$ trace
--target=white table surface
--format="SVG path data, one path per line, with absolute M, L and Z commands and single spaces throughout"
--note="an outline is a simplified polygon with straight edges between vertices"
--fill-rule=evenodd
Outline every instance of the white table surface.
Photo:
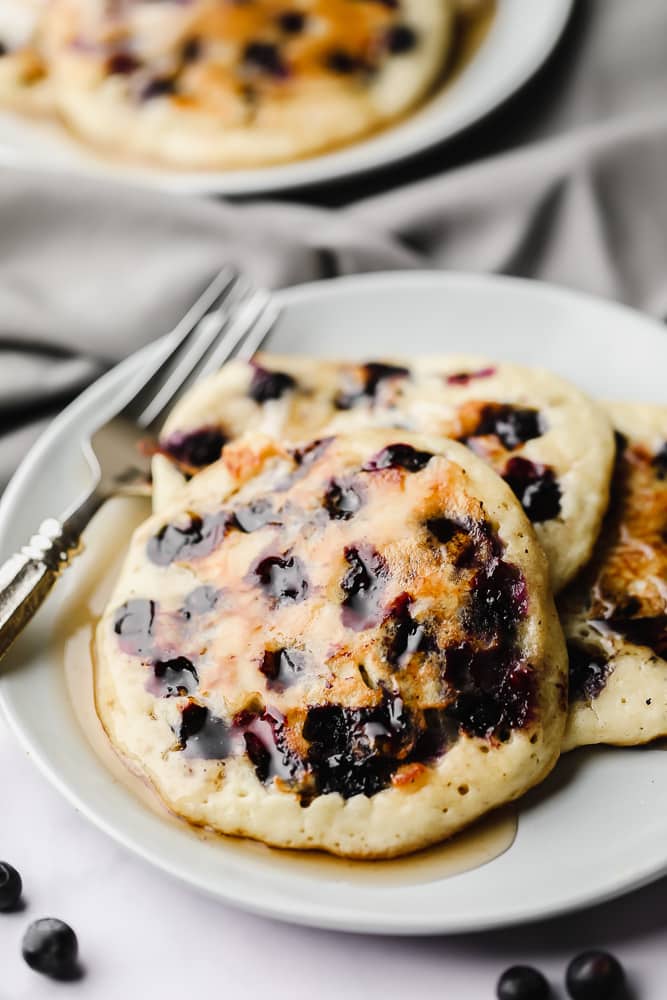
M 624 962 L 632 981 L 632 1000 L 665 1000 L 667 990 L 667 879 L 613 903 L 543 924 L 474 936 L 412 939 L 356 936 L 302 929 L 250 916 L 205 898 L 147 866 L 96 830 L 53 790 L 18 746 L 0 719 L 0 858 L 16 865 L 24 879 L 26 907 L 20 912 L 0 915 L 0 1000 L 30 1000 L 66 996 L 106 1000 L 141 1000 L 158 987 L 160 1000 L 219 997 L 223 1000 L 409 1000 L 421 996 L 433 1000 L 493 1000 L 496 976 L 510 963 L 537 963 L 555 983 L 554 998 L 565 998 L 561 980 L 568 960 L 576 951 L 593 946 L 607 946 Z M 86 975 L 78 984 L 53 983 L 31 971 L 20 957 L 20 942 L 25 925 L 41 916 L 57 916 L 70 922 L 77 932 Z M 545 844 L 545 865 L 554 845 Z

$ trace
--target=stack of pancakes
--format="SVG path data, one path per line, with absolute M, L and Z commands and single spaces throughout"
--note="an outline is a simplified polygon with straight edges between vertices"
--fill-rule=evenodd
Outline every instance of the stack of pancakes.
M 667 734 L 667 409 L 635 405 L 600 406 L 551 372 L 477 358 L 390 358 L 361 363 L 262 355 L 250 364 L 234 362 L 184 396 L 166 423 L 154 460 L 154 514 L 135 534 L 123 572 L 98 630 L 97 710 L 116 748 L 146 774 L 170 808 L 193 823 L 287 847 L 320 848 L 351 857 L 390 857 L 440 841 L 499 804 L 515 799 L 548 774 L 563 749 L 599 742 L 633 745 Z

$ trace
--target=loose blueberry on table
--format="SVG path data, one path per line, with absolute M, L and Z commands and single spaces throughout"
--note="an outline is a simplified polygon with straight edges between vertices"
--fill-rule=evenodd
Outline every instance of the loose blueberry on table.
M 20 875 L 16 869 L 6 862 L 0 862 L 0 912 L 7 912 L 15 909 L 19 902 L 22 891 L 22 880 Z
M 78 952 L 78 943 L 76 935 L 70 926 L 62 921 L 54 918 L 43 918 L 32 923 L 25 933 L 22 944 L 22 954 L 27 964 L 34 970 L 55 979 L 66 980 L 77 978 L 80 972 L 77 962 Z
M 587 951 L 574 958 L 568 967 L 566 975 L 566 983 L 568 994 L 573 1000 L 622 1000 L 624 994 L 625 974 L 620 962 L 613 956 L 603 951 Z
M 531 966 L 514 966 L 505 971 L 500 978 L 497 985 L 497 994 L 498 1000 L 547 1000 L 551 995 L 549 984 L 541 972 Z

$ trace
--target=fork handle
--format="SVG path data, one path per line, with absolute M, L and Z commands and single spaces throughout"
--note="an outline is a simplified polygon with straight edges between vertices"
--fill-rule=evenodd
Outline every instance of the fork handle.
M 38 531 L 20 551 L 8 559 L 0 568 L 0 658 L 2 658 L 33 617 L 46 598 L 60 574 L 83 548 L 81 537 L 84 530 L 105 499 L 94 491 L 86 497 L 63 521 L 51 517 L 42 523 Z

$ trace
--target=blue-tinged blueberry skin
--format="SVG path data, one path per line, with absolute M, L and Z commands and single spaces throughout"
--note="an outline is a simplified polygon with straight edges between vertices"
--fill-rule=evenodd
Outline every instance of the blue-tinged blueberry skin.
M 502 476 L 520 501 L 525 512 L 533 523 L 540 523 L 558 517 L 561 512 L 561 489 L 554 472 L 550 467 L 536 464 L 520 456 L 515 456 L 508 461 Z
M 160 442 L 160 451 L 182 464 L 194 468 L 202 468 L 218 460 L 227 441 L 227 437 L 219 427 L 202 427 L 195 430 L 185 432 L 176 431 Z
M 153 694 L 159 697 L 174 697 L 192 694 L 197 688 L 199 678 L 194 664 L 186 657 L 181 656 L 166 660 L 159 660 L 153 663 L 153 678 L 149 681 L 148 688 Z
M 530 966 L 514 966 L 505 971 L 498 981 L 496 993 L 498 1000 L 549 1000 L 552 994 L 548 982 L 540 971 Z
M 287 373 L 269 370 L 255 364 L 248 394 L 254 401 L 260 404 L 281 398 L 286 392 L 294 390 L 297 384 L 295 379 Z
M 283 715 L 277 710 L 268 709 L 241 722 L 240 728 L 244 733 L 244 741 L 247 755 L 254 766 L 258 779 L 265 784 L 276 778 L 286 782 L 292 782 L 303 776 L 303 763 L 301 758 L 293 752 L 287 741 Z
M 267 678 L 267 688 L 271 690 L 282 691 L 294 684 L 306 669 L 306 656 L 303 651 L 295 648 L 283 648 L 275 650 L 265 650 L 260 668 L 260 672 Z
M 539 411 L 532 408 L 515 407 L 510 404 L 500 404 L 490 403 L 483 407 L 478 424 L 471 437 L 495 435 L 507 450 L 513 450 L 523 444 L 542 435 L 546 431 L 544 421 Z
M 598 696 L 604 688 L 610 671 L 610 665 L 607 659 L 597 650 L 590 650 L 583 644 L 570 639 L 567 644 L 569 663 L 569 701 L 591 700 Z
M 287 449 L 296 467 L 275 487 L 276 492 L 283 492 L 309 474 L 310 470 L 325 453 L 334 439 L 332 436 L 327 438 L 317 439 L 294 449 Z
M 206 557 L 220 545 L 233 522 L 233 515 L 226 511 L 220 511 L 215 514 L 207 514 L 203 516 L 193 515 L 185 526 L 170 524 L 164 525 L 147 543 L 147 554 L 150 560 L 157 565 L 166 566 L 177 560 L 182 561 Z
M 470 604 L 464 615 L 465 623 L 471 634 L 491 639 L 497 636 L 509 638 L 515 634 L 520 621 L 525 618 L 528 608 L 528 594 L 525 579 L 519 568 L 502 560 L 485 565 L 478 571 L 472 586 Z
M 126 602 L 117 609 L 114 616 L 114 628 L 121 649 L 130 655 L 146 657 L 152 655 L 155 649 L 155 627 L 156 603 L 151 600 L 138 598 Z
M 71 980 L 79 977 L 80 969 L 77 964 L 78 952 L 78 943 L 76 935 L 70 926 L 59 919 L 51 918 L 43 918 L 32 923 L 24 934 L 22 945 L 22 954 L 27 964 L 34 970 L 55 979 L 62 980 Z
M 240 507 L 234 511 L 234 526 L 245 533 L 251 533 L 271 523 L 275 523 L 276 515 L 270 500 L 264 498 L 260 498 Z
M 566 974 L 566 984 L 569 996 L 574 1000 L 624 1000 L 625 973 L 620 963 L 613 955 L 603 951 L 587 951 L 574 958 L 568 967 Z
M 347 482 L 332 480 L 327 489 L 324 499 L 324 505 L 329 515 L 332 520 L 349 520 L 358 512 L 363 503 L 360 491 Z
M 303 726 L 303 738 L 310 743 L 307 759 L 308 764 L 314 774 L 320 794 L 336 792 L 347 798 L 360 794 L 370 797 L 389 785 L 391 776 L 398 766 L 397 754 L 414 744 L 415 730 L 400 697 L 386 693 L 381 704 L 375 707 L 354 709 L 336 705 L 315 706 L 310 709 Z
M 410 613 L 411 597 L 406 593 L 401 595 L 394 601 L 386 620 L 389 630 L 389 639 L 386 651 L 387 662 L 395 669 L 400 669 L 407 665 L 414 654 L 430 652 L 436 648 L 434 641 L 426 625 L 415 620 Z
M 230 729 L 225 721 L 213 715 L 207 707 L 191 701 L 183 709 L 181 715 L 181 723 L 178 735 L 180 748 L 186 756 L 202 759 L 221 760 L 228 756 L 230 749 Z
M 215 609 L 220 598 L 220 593 L 216 588 L 210 585 L 202 585 L 192 590 L 185 600 L 182 612 L 185 618 L 189 619 L 194 616 L 206 614 Z
M 6 862 L 0 862 L 0 912 L 7 912 L 15 909 L 18 905 L 22 892 L 22 880 L 20 874 L 13 866 Z
M 515 651 L 502 634 L 486 649 L 476 649 L 466 642 L 444 649 L 444 678 L 450 687 L 457 692 L 455 701 L 445 709 L 446 716 L 457 723 L 460 729 L 472 736 L 488 737 L 494 734 L 502 740 L 508 737 L 511 729 L 520 728 L 530 720 L 533 714 L 536 696 L 534 674 L 518 661 Z
M 344 553 L 348 568 L 341 582 L 341 588 L 344 594 L 343 605 L 343 624 L 357 631 L 365 629 L 377 624 L 383 614 L 381 605 L 387 574 L 387 566 L 380 553 L 371 546 L 364 544 L 357 547 L 347 546 Z
M 268 596 L 278 603 L 299 602 L 305 599 L 308 593 L 309 587 L 307 576 L 302 562 L 295 556 L 285 553 L 285 554 L 266 557 L 259 562 L 255 568 L 253 576 Z
M 380 384 L 387 379 L 403 378 L 409 376 L 409 370 L 402 366 L 391 365 L 380 362 L 369 362 L 361 367 L 361 383 L 359 387 L 349 391 L 340 391 L 333 401 L 337 409 L 347 410 L 363 399 L 373 399 L 376 395 Z M 340 64 L 334 71 L 342 73 L 352 72 L 360 67 L 347 53 L 339 52 L 334 54 L 334 61 Z
M 386 447 L 366 462 L 363 467 L 363 471 L 370 472 L 396 468 L 401 468 L 410 472 L 417 472 L 422 470 L 433 457 L 433 453 L 418 450 L 407 444 L 397 443 Z

